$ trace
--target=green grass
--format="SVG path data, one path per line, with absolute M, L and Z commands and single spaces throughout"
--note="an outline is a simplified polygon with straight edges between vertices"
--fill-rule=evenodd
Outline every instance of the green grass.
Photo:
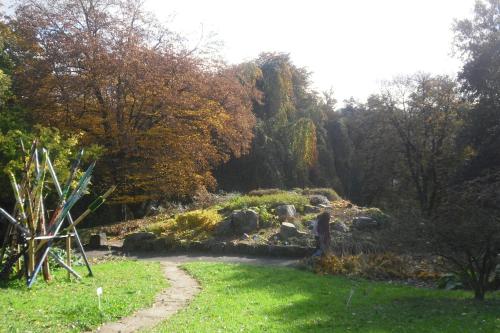
M 150 306 L 156 294 L 167 285 L 159 263 L 150 263 L 130 261 L 113 261 L 92 266 L 95 277 L 84 277 L 81 282 L 73 281 L 68 281 L 66 271 L 58 270 L 54 273 L 54 280 L 49 284 L 39 280 L 29 291 L 21 281 L 14 281 L 0 288 L 0 307 L 3 321 L 0 326 L 0 332 L 64 332 L 71 331 L 76 332 L 85 331 L 96 328 L 101 322 L 112 321 L 129 314 L 138 309 Z M 98 287 L 103 287 L 102 306 L 102 313 L 99 312 L 96 291 Z M 86 270 L 82 267 L 77 268 L 83 275 Z
M 293 192 L 283 192 L 279 193 L 260 195 L 244 195 L 235 197 L 223 204 L 223 208 L 230 210 L 235 210 L 245 208 L 264 206 L 269 208 L 273 208 L 279 205 L 284 204 L 290 204 L 294 205 L 297 211 L 302 212 L 304 208 L 309 202 L 308 198 L 300 194 Z
M 500 294 L 492 295 L 483 304 L 472 301 L 470 292 L 423 289 L 380 282 L 371 282 L 363 280 L 353 280 L 336 276 L 318 276 L 309 272 L 283 268 L 260 267 L 214 263 L 191 263 L 184 266 L 202 284 L 203 290 L 188 307 L 154 330 L 158 332 L 355 332 L 372 333 L 401 332 L 448 332 L 452 333 L 467 332 L 500 332 Z M 346 304 L 352 289 L 354 293 L 349 306 Z

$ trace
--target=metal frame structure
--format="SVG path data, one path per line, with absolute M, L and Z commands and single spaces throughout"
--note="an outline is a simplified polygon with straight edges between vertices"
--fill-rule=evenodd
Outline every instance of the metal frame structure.
M 43 271 L 44 279 L 50 281 L 49 255 L 54 258 L 56 262 L 68 271 L 68 276 L 73 276 L 80 279 L 80 275 L 71 267 L 71 247 L 73 239 L 81 253 L 90 277 L 93 273 L 76 227 L 80 223 L 91 213 L 101 206 L 114 190 L 114 186 L 90 204 L 84 213 L 74 220 L 70 212 L 72 208 L 86 192 L 95 166 L 95 161 L 90 165 L 77 182 L 76 180 L 83 153 L 82 149 L 71 167 L 69 176 L 64 185 L 60 184 L 48 151 L 44 147 L 40 149 L 38 141 L 34 140 L 28 153 L 21 141 L 21 146 L 24 156 L 24 166 L 20 184 L 13 173 L 9 174 L 16 204 L 12 215 L 0 207 L 0 215 L 8 224 L 0 253 L 0 277 L 8 278 L 15 267 L 19 276 L 25 275 L 29 288 L 34 284 L 40 271 Z M 49 215 L 45 203 L 48 196 L 45 191 L 51 189 L 48 175 L 52 181 L 52 188 L 57 194 L 58 199 L 54 208 Z M 55 241 L 65 239 L 66 260 L 61 259 L 53 249 Z M 72 186 L 75 181 L 77 186 Z

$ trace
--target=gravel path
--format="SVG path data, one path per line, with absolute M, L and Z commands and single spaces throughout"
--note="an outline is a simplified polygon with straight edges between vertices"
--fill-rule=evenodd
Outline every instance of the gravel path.
M 201 262 L 216 262 L 239 263 L 258 265 L 285 266 L 293 267 L 297 264 L 297 260 L 289 259 L 244 257 L 230 256 L 214 256 L 199 254 L 173 255 L 161 255 L 155 256 L 150 253 L 130 255 L 130 258 L 149 261 L 156 261 L 161 263 L 165 277 L 169 282 L 170 286 L 159 294 L 156 298 L 152 307 L 138 311 L 132 315 L 115 322 L 105 324 L 96 330 L 96 332 L 105 333 L 122 333 L 135 332 L 153 327 L 170 317 L 178 311 L 188 305 L 189 303 L 201 290 L 200 286 L 196 280 L 178 266 L 183 263 L 196 261 Z M 87 251 L 88 257 L 96 257 L 113 254 L 108 251 Z
M 117 322 L 107 323 L 100 327 L 96 332 L 109 333 L 119 333 L 134 332 L 146 329 L 151 328 L 168 318 L 184 307 L 199 293 L 201 289 L 197 281 L 180 268 L 176 263 L 162 261 L 162 266 L 164 275 L 169 282 L 170 286 L 159 294 L 156 298 L 153 306 L 147 309 L 140 310 L 130 316 L 123 318 Z

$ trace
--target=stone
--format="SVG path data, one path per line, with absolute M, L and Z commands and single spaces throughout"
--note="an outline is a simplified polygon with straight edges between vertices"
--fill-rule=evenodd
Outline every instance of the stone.
M 276 207 L 275 211 L 280 221 L 285 221 L 294 218 L 296 214 L 296 210 L 294 205 L 281 205 Z
M 380 223 L 376 220 L 370 217 L 362 216 L 358 217 L 353 218 L 353 224 L 352 224 L 354 228 L 361 231 L 372 230 L 377 228 L 380 227 Z
M 349 230 L 349 228 L 342 222 L 338 222 L 338 221 L 330 224 L 330 228 L 331 230 L 343 233 L 347 233 Z
M 216 236 L 217 235 L 227 235 L 232 233 L 233 231 L 231 218 L 227 218 L 219 223 L 217 225 L 214 232 Z
M 88 247 L 92 249 L 96 249 L 107 246 L 107 240 L 106 233 L 101 233 L 103 232 L 100 233 L 91 235 L 89 240 Z
M 130 235 L 125 238 L 123 245 L 123 249 L 126 251 L 142 250 L 146 250 L 150 247 L 149 244 L 153 245 L 152 244 L 152 240 L 156 239 L 155 234 L 150 232 L 141 232 L 135 233 Z
M 325 205 L 330 206 L 330 201 L 326 196 L 322 195 L 311 195 L 309 198 L 310 204 L 314 206 Z
M 289 246 L 271 245 L 268 248 L 268 256 L 277 257 L 287 257 L 296 258 L 310 256 L 314 252 L 314 248 L 309 247 L 297 246 L 293 245 Z
M 315 213 L 320 213 L 322 211 L 321 207 L 310 205 L 305 205 L 304 208 L 304 213 L 308 214 Z
M 235 211 L 231 215 L 231 223 L 232 231 L 238 235 L 242 235 L 245 233 L 250 233 L 258 228 L 259 217 L 258 213 L 251 209 L 244 209 Z
M 286 222 L 282 222 L 284 223 L 281 223 L 280 232 L 280 238 L 284 240 L 286 240 L 291 237 L 295 237 L 299 236 L 299 232 L 294 224 Z

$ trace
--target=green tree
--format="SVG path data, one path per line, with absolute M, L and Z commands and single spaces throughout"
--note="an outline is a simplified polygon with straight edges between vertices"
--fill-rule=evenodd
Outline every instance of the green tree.
M 232 160 L 217 171 L 218 178 L 223 188 L 228 189 L 248 190 L 260 187 L 302 187 L 312 185 L 327 186 L 340 185 L 335 170 L 335 161 L 327 124 L 335 117 L 334 109 L 335 101 L 330 92 L 321 97 L 310 88 L 309 73 L 306 69 L 295 66 L 287 54 L 273 53 L 265 53 L 253 62 L 240 65 L 240 75 L 246 78 L 241 80 L 254 87 L 254 96 L 253 110 L 257 118 L 257 125 L 250 155 Z
M 460 20 L 454 26 L 457 49 L 465 62 L 459 76 L 463 91 L 467 94 L 469 100 L 473 103 L 473 107 L 464 117 L 465 125 L 460 144 L 468 148 L 470 160 L 466 167 L 464 175 L 469 179 L 484 175 L 489 172 L 493 172 L 499 168 L 500 164 L 500 48 L 500 2 L 496 0 L 477 1 L 473 18 Z

